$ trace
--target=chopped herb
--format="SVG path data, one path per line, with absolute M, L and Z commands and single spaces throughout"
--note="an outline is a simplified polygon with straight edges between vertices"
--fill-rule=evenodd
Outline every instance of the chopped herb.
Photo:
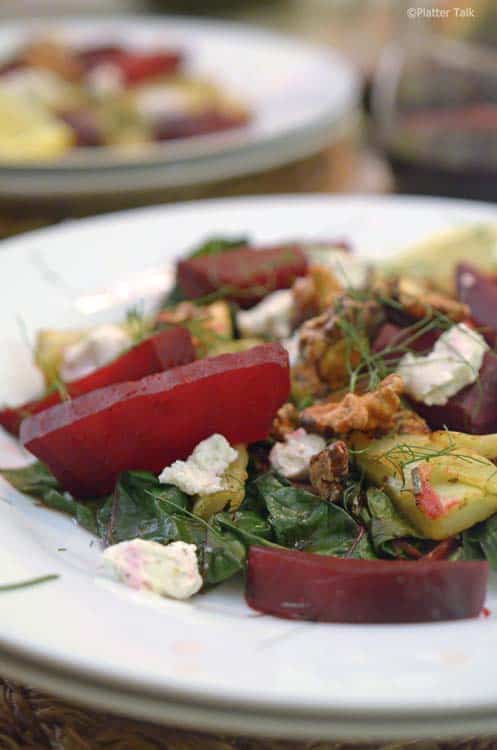
M 58 579 L 60 576 L 56 574 L 47 574 L 49 575 L 42 576 L 35 578 L 9 584 L 0 585 L 0 592 L 4 592 L 13 591 L 37 585 L 54 580 Z

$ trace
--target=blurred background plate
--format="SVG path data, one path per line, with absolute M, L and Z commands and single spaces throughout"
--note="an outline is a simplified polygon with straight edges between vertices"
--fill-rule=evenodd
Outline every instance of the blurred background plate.
M 354 115 L 359 95 L 359 80 L 351 66 L 332 50 L 319 48 L 300 41 L 242 25 L 188 18 L 164 17 L 130 17 L 116 19 L 84 19 L 57 21 L 4 23 L 0 31 L 0 59 L 7 56 L 31 34 L 46 32 L 75 43 L 117 42 L 132 47 L 169 46 L 185 48 L 192 70 L 209 76 L 229 92 L 234 92 L 251 110 L 254 119 L 249 126 L 235 133 L 210 135 L 154 145 L 133 152 L 104 148 L 78 150 L 58 162 L 0 166 L 0 197 L 47 197 L 108 194 L 114 191 L 126 192 L 199 184 L 215 179 L 227 179 L 292 162 L 318 152 L 341 134 Z

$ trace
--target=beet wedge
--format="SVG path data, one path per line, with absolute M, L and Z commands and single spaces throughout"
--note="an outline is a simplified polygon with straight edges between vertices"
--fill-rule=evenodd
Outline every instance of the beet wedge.
M 413 401 L 414 408 L 426 421 L 432 429 L 446 429 L 473 434 L 491 434 L 497 432 L 497 355 L 491 351 L 487 351 L 484 356 L 481 368 L 476 382 L 464 388 L 449 399 L 445 405 L 438 405 L 428 406 L 423 403 Z
M 100 388 L 126 381 L 132 381 L 180 365 L 187 364 L 195 359 L 196 354 L 190 333 L 187 329 L 177 326 L 160 332 L 146 339 L 111 362 L 86 376 L 66 384 L 65 389 L 68 395 L 73 398 Z M 0 425 L 13 434 L 18 435 L 21 421 L 28 416 L 38 413 L 63 401 L 60 391 L 55 391 L 39 399 L 30 401 L 18 407 L 0 410 Z
M 179 285 L 188 298 L 198 298 L 216 292 L 239 303 L 242 307 L 248 307 L 256 303 L 273 291 L 290 287 L 296 278 L 306 274 L 308 264 L 305 254 L 298 245 L 253 249 L 245 247 L 225 253 L 179 261 L 177 269 Z
M 250 547 L 246 585 L 246 599 L 249 606 L 261 612 L 289 619 L 344 623 L 414 623 L 463 619 L 478 616 L 483 607 L 488 579 L 489 565 L 484 561 L 457 562 L 436 560 L 409 561 L 344 559 L 290 550 L 283 550 L 264 547 Z
M 495 277 L 481 271 L 468 263 L 460 263 L 456 270 L 456 283 L 459 300 L 469 306 L 472 318 L 482 334 L 493 347 L 497 337 L 497 281 Z
M 233 444 L 249 443 L 266 438 L 277 410 L 287 399 L 290 387 L 288 354 L 280 344 L 266 344 L 238 354 L 228 354 L 197 361 L 138 381 L 110 386 L 62 403 L 23 421 L 20 434 L 22 443 L 36 456 L 47 464 L 64 488 L 80 498 L 96 497 L 111 492 L 120 472 L 131 469 L 143 469 L 157 473 L 176 459 L 185 459 L 199 442 L 215 433 L 220 433 Z

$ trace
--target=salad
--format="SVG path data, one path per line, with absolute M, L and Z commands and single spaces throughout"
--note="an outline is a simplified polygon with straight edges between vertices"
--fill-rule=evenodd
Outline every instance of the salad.
M 0 409 L 0 425 L 18 438 L 37 460 L 24 468 L 0 470 L 3 479 L 49 508 L 66 513 L 102 541 L 104 571 L 130 586 L 183 600 L 244 572 L 247 604 L 262 612 L 289 618 L 344 622 L 417 622 L 475 617 L 482 611 L 489 569 L 497 567 L 497 226 L 470 225 L 430 239 L 396 257 L 395 263 L 368 264 L 345 241 L 293 242 L 259 248 L 246 237 L 209 239 L 177 263 L 176 283 L 153 315 L 130 310 L 125 320 L 82 330 L 41 330 L 33 354 L 46 382 L 46 392 L 33 401 Z
M 78 47 L 57 39 L 34 38 L 0 64 L 0 161 L 48 160 L 61 157 L 75 148 L 109 146 L 131 149 L 150 143 L 197 136 L 239 128 L 247 124 L 250 118 L 245 106 L 215 84 L 189 71 L 187 56 L 182 50 L 169 48 L 135 49 L 112 43 L 91 47 Z

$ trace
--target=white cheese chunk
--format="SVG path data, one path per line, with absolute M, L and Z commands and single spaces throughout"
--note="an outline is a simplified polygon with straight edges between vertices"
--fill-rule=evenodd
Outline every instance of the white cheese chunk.
M 300 338 L 301 330 L 297 329 L 292 335 L 291 337 L 285 339 L 281 342 L 284 347 L 288 353 L 290 366 L 293 367 L 299 362 L 300 358 Z
M 97 369 L 107 364 L 117 357 L 126 349 L 132 345 L 132 338 L 120 326 L 107 324 L 96 327 L 78 342 L 70 346 L 65 350 L 62 364 L 60 368 L 60 376 L 64 382 L 70 382 L 89 375 Z
M 305 250 L 311 264 L 324 266 L 330 269 L 338 281 L 343 287 L 358 290 L 363 288 L 367 285 L 370 265 L 356 255 L 339 248 L 330 245 L 324 244 L 306 245 Z
M 191 495 L 216 493 L 225 489 L 223 475 L 230 464 L 237 459 L 238 453 L 221 434 L 215 434 L 199 443 L 186 461 L 177 460 L 171 466 L 165 467 L 159 477 L 160 482 L 166 484 L 173 484 L 187 494 Z
M 87 73 L 85 82 L 92 94 L 98 97 L 104 97 L 110 95 L 115 95 L 121 92 L 125 87 L 125 83 L 124 76 L 121 69 L 114 63 L 106 62 L 95 66 Z
M 237 317 L 237 326 L 243 336 L 250 337 L 262 336 L 266 338 L 287 339 L 291 333 L 291 320 L 293 305 L 293 295 L 291 290 L 280 290 L 270 294 L 251 309 L 238 312 Z
M 409 352 L 401 359 L 397 371 L 404 381 L 407 393 L 415 399 L 429 405 L 445 405 L 450 398 L 466 386 L 476 382 L 483 358 L 488 346 L 481 335 L 464 324 L 458 324 L 443 333 L 435 344 L 432 351 L 426 356 L 417 356 Z
M 164 545 L 155 542 L 137 538 L 108 547 L 103 554 L 104 571 L 111 577 L 122 582 L 135 589 L 150 591 L 160 595 L 177 599 L 186 599 L 198 592 L 202 585 L 202 580 L 199 571 L 195 545 L 179 541 Z
M 186 115 L 192 112 L 193 108 L 192 94 L 187 88 L 176 85 L 163 84 L 144 87 L 137 91 L 134 101 L 139 113 L 144 117 L 152 122 L 165 117 L 178 117 Z
M 269 457 L 272 468 L 283 476 L 289 479 L 305 478 L 308 473 L 311 458 L 326 447 L 326 442 L 322 437 L 307 433 L 304 429 L 300 428 L 286 436 L 286 441 L 275 443 L 271 450 Z

